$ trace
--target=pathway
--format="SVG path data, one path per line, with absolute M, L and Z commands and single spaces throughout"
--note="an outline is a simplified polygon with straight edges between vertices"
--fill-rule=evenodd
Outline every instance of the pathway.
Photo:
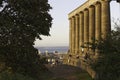
M 53 76 L 52 79 L 49 80 L 91 80 L 90 77 L 87 73 L 80 69 L 80 68 L 77 67 L 69 66 L 68 65 L 57 65 L 58 66 L 48 67 L 48 69 L 53 73 Z M 87 78 L 89 76 L 89 78 Z M 85 76 L 86 78 L 84 78 Z M 88 76 L 86 77 L 86 76 Z

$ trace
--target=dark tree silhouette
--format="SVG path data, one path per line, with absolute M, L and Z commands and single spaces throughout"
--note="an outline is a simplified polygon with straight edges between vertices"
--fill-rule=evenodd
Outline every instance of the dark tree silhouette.
M 0 61 L 5 63 L 6 66 L 11 68 L 13 72 L 19 72 L 23 74 L 31 75 L 32 76 L 37 73 L 36 67 L 42 70 L 43 66 L 40 64 L 39 60 L 38 51 L 33 46 L 36 38 L 41 39 L 40 35 L 44 35 L 47 36 L 51 35 L 49 33 L 52 22 L 52 18 L 50 14 L 48 13 L 51 8 L 52 7 L 48 4 L 48 0 L 0 0 Z M 38 63 L 40 67 L 41 65 L 41 68 L 35 65 L 37 65 Z

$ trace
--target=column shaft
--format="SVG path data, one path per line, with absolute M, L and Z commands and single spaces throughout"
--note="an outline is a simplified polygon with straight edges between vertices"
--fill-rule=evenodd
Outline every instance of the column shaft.
M 72 54 L 74 54 L 75 50 L 75 17 L 73 17 L 72 20 Z
M 89 42 L 89 12 L 87 8 L 84 12 L 84 46 L 87 47 L 88 47 L 87 43 Z M 87 49 L 86 47 L 84 51 L 85 51 L 86 53 Z
M 80 47 L 84 46 L 84 13 L 82 12 L 80 12 L 80 17 L 79 15 L 80 19 L 80 26 L 79 30 L 80 32 L 79 37 L 80 37 L 79 41 Z M 83 49 L 79 48 L 80 50 L 79 49 L 80 53 L 83 51 L 80 51 Z
M 78 53 L 79 49 L 79 15 L 76 15 L 76 53 Z
M 89 42 L 92 43 L 93 43 L 95 36 L 95 7 L 94 6 L 90 6 L 89 11 Z
M 96 12 L 95 17 L 96 17 L 95 22 L 96 29 L 95 30 L 95 39 L 99 41 L 101 38 L 101 4 L 100 3 L 96 3 L 95 8 L 95 14 Z
M 95 40 L 94 41 L 95 37 L 95 7 L 93 5 L 89 7 L 89 43 L 92 43 L 93 44 Z M 92 47 L 92 45 L 89 45 L 89 52 L 90 54 L 94 54 L 94 50 L 95 51 Z
M 72 51 L 72 19 L 70 17 L 69 22 L 69 50 L 71 54 Z
M 101 20 L 101 3 L 96 3 L 95 6 L 95 14 L 96 12 L 95 17 L 96 17 L 95 22 L 95 27 L 96 25 L 95 32 L 95 39 L 99 41 L 101 40 L 101 23 L 102 25 Z M 99 49 L 96 48 L 95 51 L 95 58 L 97 58 L 99 54 Z
M 111 29 L 110 22 L 110 5 L 109 1 L 105 0 L 107 1 L 102 1 L 102 12 L 101 10 L 102 14 L 102 38 L 105 39 L 107 38 L 108 34 L 109 34 Z

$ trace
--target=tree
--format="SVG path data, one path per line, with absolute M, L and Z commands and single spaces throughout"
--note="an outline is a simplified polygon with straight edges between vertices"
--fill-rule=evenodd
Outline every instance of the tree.
M 96 71 L 97 75 L 95 80 L 119 80 L 120 78 L 120 27 L 119 25 L 115 23 L 116 30 L 112 30 L 109 39 L 104 40 L 97 42 L 96 47 L 97 48 L 98 48 L 100 52 L 99 55 L 99 56 L 96 62 L 92 62 L 91 65 L 95 71 Z
M 32 75 L 38 71 L 39 70 L 34 70 L 30 69 L 33 68 L 36 69 L 36 67 L 39 68 L 37 67 L 43 68 L 43 65 L 40 64 L 39 61 L 38 51 L 33 46 L 36 38 L 41 39 L 41 35 L 49 36 L 50 35 L 49 33 L 51 25 L 52 18 L 50 14 L 48 13 L 51 8 L 49 4 L 48 5 L 48 0 L 0 0 L 0 61 L 5 63 L 6 66 L 11 68 L 13 72 L 20 72 L 20 73 L 29 75 L 34 76 Z M 39 64 L 39 66 L 35 66 L 37 65 L 35 64 Z M 29 67 L 31 66 L 31 68 Z

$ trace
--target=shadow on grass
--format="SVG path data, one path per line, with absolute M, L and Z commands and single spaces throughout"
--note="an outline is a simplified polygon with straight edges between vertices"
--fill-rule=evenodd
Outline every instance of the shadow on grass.
M 76 72 L 76 77 L 77 75 L 78 80 L 93 80 L 91 77 L 86 71 L 81 71 L 83 72 Z
M 66 65 L 56 65 L 58 66 L 50 67 L 49 68 L 50 71 L 48 73 L 44 73 L 40 76 L 43 76 L 41 77 L 42 79 L 40 80 L 72 80 L 71 78 L 71 76 L 74 76 L 76 78 L 74 79 L 73 80 L 93 80 L 89 74 L 85 71 L 80 68 L 72 66 Z
M 52 79 L 49 80 L 66 80 L 68 79 L 60 78 L 54 78 Z

